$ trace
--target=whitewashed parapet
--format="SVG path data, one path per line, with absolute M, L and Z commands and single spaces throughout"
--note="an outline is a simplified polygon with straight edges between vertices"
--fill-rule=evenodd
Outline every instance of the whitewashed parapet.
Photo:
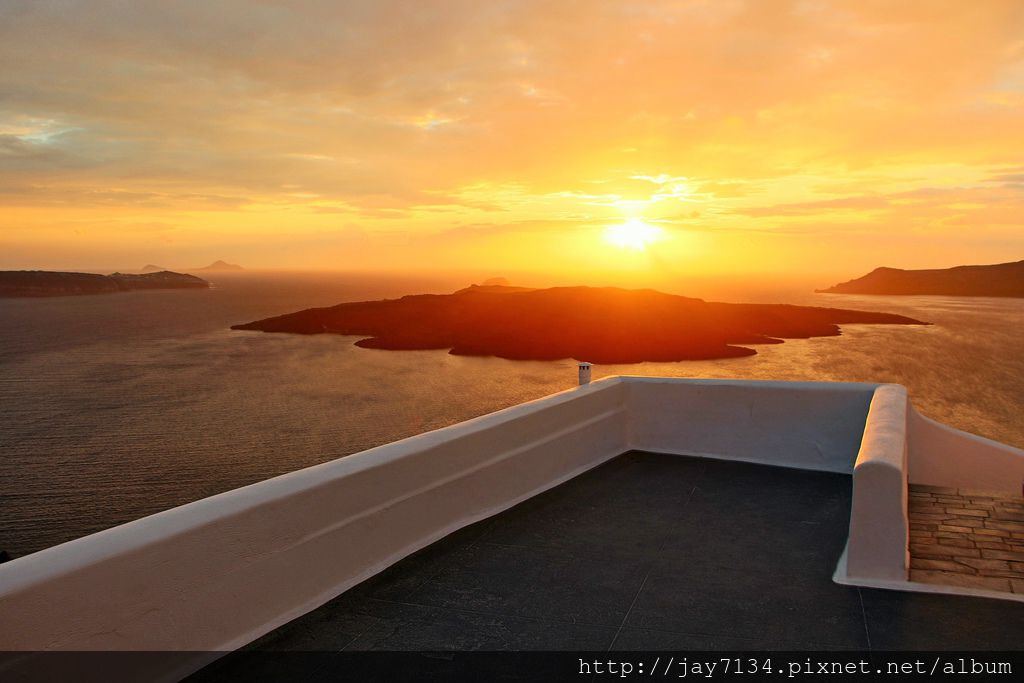
M 627 377 L 630 423 L 629 440 L 632 448 L 646 451 L 713 457 L 804 469 L 844 473 L 852 473 L 864 428 L 865 419 L 876 383 L 805 382 Z
M 206 663 L 210 651 L 232 650 L 313 609 L 398 560 L 465 525 L 490 516 L 626 451 L 626 415 L 623 381 L 610 379 L 208 498 L 20 558 L 0 566 L 0 650 L 161 650 L 196 651 L 196 659 L 147 678 L 173 680 Z
M 846 558 L 846 573 L 849 580 L 890 581 L 906 581 L 909 567 L 907 497 L 907 421 L 908 403 L 906 389 L 898 385 L 882 385 L 875 390 L 868 413 L 861 445 L 853 472 L 853 490 L 849 537 Z
M 952 428 L 925 417 L 912 407 L 908 416 L 908 470 L 910 483 L 995 492 L 1021 497 L 1024 488 L 1024 450 Z
M 501 511 L 630 449 L 748 461 L 796 468 L 853 473 L 854 491 L 848 551 L 835 579 L 860 585 L 907 586 L 907 482 L 1013 491 L 1024 473 L 1024 452 L 933 423 L 909 408 L 905 389 L 896 385 L 624 377 L 606 378 L 569 391 L 205 499 L 0 565 L 0 650 L 128 650 L 189 651 L 140 676 L 148 680 L 176 680 L 208 661 L 211 651 L 234 649 L 314 608 L 411 553 L 461 527 Z

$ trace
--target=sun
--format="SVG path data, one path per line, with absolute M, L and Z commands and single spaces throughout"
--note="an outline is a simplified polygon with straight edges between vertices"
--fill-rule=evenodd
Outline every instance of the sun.
M 623 223 L 607 227 L 605 234 L 605 240 L 611 244 L 624 249 L 645 250 L 648 245 L 659 240 L 663 237 L 663 231 L 659 228 L 636 218 L 632 218 Z

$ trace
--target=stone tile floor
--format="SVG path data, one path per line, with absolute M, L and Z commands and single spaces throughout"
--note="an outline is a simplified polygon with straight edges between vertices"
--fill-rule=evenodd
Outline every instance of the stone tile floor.
M 834 584 L 831 577 L 848 536 L 851 478 L 844 475 L 690 457 L 630 452 L 493 517 L 459 530 L 196 674 L 190 681 L 252 680 L 248 653 L 331 651 L 411 651 L 802 650 L 1017 650 L 1024 632 L 1024 604 L 983 598 L 869 589 Z
M 969 587 L 1024 594 L 1024 499 L 979 491 L 929 486 L 910 485 L 908 506 L 910 527 L 911 581 Z

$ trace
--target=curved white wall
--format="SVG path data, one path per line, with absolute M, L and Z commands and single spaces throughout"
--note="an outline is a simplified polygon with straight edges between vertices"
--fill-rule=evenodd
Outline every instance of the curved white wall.
M 921 415 L 909 402 L 905 388 L 897 385 L 882 385 L 875 392 L 866 422 L 864 435 L 854 472 L 850 532 L 845 553 L 838 566 L 834 578 L 841 583 L 885 588 L 975 595 L 1020 601 L 1019 595 L 961 587 L 908 582 L 909 554 L 908 483 L 995 492 L 1010 496 L 1020 496 L 1024 472 L 1024 451 L 945 426 Z
M 997 492 L 1021 497 L 1024 484 L 1024 451 L 998 442 L 952 428 L 925 417 L 911 407 L 908 415 L 909 479 L 911 483 Z
M 850 580 L 870 580 L 903 581 L 907 579 L 909 568 L 909 526 L 907 510 L 907 415 L 908 405 L 906 388 L 898 385 L 882 385 L 874 392 L 853 474 L 853 491 L 848 542 L 846 552 L 845 579 Z

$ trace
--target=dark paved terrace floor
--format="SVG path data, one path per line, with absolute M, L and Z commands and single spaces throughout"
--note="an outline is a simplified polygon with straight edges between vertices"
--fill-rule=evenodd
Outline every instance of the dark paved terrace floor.
M 847 536 L 851 481 L 848 476 L 634 451 L 501 514 L 453 534 L 252 644 L 250 650 L 601 650 L 1018 649 L 1024 629 L 1024 604 L 984 599 L 853 588 L 834 584 L 831 577 Z M 230 671 L 231 656 L 209 668 Z

